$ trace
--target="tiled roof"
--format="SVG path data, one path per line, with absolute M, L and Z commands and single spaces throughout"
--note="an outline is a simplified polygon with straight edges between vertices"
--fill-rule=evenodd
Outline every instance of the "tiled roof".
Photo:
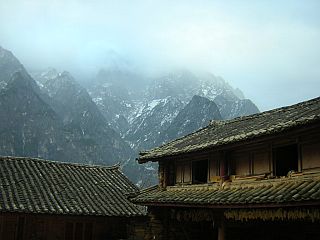
M 294 105 L 260 113 L 248 116 L 236 118 L 231 120 L 213 121 L 207 126 L 193 133 L 148 151 L 140 153 L 139 162 L 144 162 L 153 160 L 157 160 L 164 157 L 176 155 L 208 149 L 219 146 L 242 141 L 252 139 L 257 137 L 270 135 L 305 125 L 320 122 L 320 97 Z
M 109 167 L 64 163 L 43 160 L 30 158 L 0 157 L 0 212 L 14 212 L 37 213 L 78 215 L 117 216 L 135 216 L 144 214 L 144 209 L 140 206 L 132 204 L 127 198 L 127 194 L 135 193 L 139 190 L 119 171 L 118 167 Z
M 172 205 L 218 207 L 224 208 L 241 207 L 247 207 L 250 205 L 256 206 L 269 204 L 278 205 L 286 205 L 290 203 L 304 205 L 302 204 L 313 203 L 320 204 L 320 176 L 307 178 L 303 177 L 278 179 L 272 180 L 261 180 L 244 183 L 226 182 L 222 185 L 209 186 L 205 185 L 177 186 L 169 187 L 165 190 L 162 190 L 157 187 L 142 191 L 139 195 L 131 199 L 135 203 L 147 205 Z

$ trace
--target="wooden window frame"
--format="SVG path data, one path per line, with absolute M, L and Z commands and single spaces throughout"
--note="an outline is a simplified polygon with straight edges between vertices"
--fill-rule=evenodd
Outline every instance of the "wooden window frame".
M 275 146 L 273 146 L 272 151 L 272 155 L 273 175 L 277 177 L 282 177 L 287 175 L 279 174 L 277 171 L 278 164 L 276 163 L 280 160 L 278 160 L 276 155 L 276 151 L 281 148 L 287 148 L 285 147 L 295 146 L 297 151 L 296 154 L 297 160 L 296 158 L 297 164 L 296 168 L 297 167 L 296 171 L 299 171 L 301 168 L 301 147 L 299 143 L 295 142 L 295 143 L 284 144 Z M 287 172 L 294 170 L 296 169 L 292 169 Z
M 199 159 L 191 161 L 191 183 L 195 185 L 198 184 L 205 184 L 209 182 L 209 159 L 207 158 L 203 159 Z M 194 163 L 201 162 L 205 162 L 206 160 L 206 166 L 207 164 L 206 169 L 207 170 L 206 177 L 206 181 L 199 181 L 199 183 L 196 183 L 194 179 Z

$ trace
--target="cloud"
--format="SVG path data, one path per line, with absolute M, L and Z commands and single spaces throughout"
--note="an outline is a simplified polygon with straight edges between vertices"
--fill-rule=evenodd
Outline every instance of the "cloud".
M 166 0 L 159 1 L 145 0 L 119 0 L 115 1 L 95 0 L 90 1 L 80 0 L 12 0 L 0 2 L 0 44 L 13 51 L 28 68 L 42 68 L 50 66 L 71 70 L 91 73 L 97 70 L 100 66 L 108 64 L 108 59 L 113 51 L 138 68 L 151 72 L 163 71 L 177 67 L 183 67 L 195 70 L 209 71 L 222 76 L 234 85 L 240 88 L 263 109 L 289 104 L 310 97 L 315 97 L 320 86 L 319 80 L 320 46 L 320 17 L 318 13 L 320 9 L 320 1 L 302 1 L 224 1 L 202 0 L 198 1 Z M 288 85 L 295 89 L 303 89 L 303 96 L 298 97 L 294 94 L 279 94 L 286 91 Z M 309 86 L 303 82 L 308 78 Z

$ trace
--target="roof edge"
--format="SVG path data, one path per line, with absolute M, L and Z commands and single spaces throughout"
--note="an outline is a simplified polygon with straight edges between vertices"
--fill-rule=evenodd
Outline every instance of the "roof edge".
M 214 121 L 211 120 L 208 125 L 191 133 L 168 142 L 152 149 L 140 152 L 139 157 L 135 159 L 141 164 L 152 161 L 155 162 L 166 157 L 171 156 L 176 156 L 184 153 L 179 152 L 168 155 L 160 155 L 156 156 L 146 157 L 145 156 L 152 152 L 162 148 L 169 144 L 173 144 L 178 141 L 189 136 L 200 132 L 210 127 L 217 125 L 221 126 L 222 125 L 226 125 L 230 123 L 238 122 L 257 118 L 261 116 L 267 115 L 278 112 L 282 112 L 291 108 L 295 108 L 298 106 L 306 106 L 311 105 L 315 103 L 320 102 L 320 96 L 312 99 L 297 103 L 292 105 L 284 106 L 279 108 L 268 110 L 263 112 L 245 116 L 238 117 L 233 119 Z M 279 126 L 279 130 L 268 133 L 264 133 L 244 139 L 240 139 L 235 141 L 231 143 L 222 143 L 216 146 L 220 146 L 248 140 L 248 139 L 252 139 L 265 136 L 270 136 L 273 134 L 278 133 L 295 128 L 295 127 L 300 126 L 311 124 L 318 121 L 320 118 L 319 116 L 315 116 L 311 119 L 306 119 L 309 121 L 303 122 L 299 122 L 285 129 L 282 129 L 282 126 Z M 190 150 L 188 153 L 201 151 L 207 149 L 214 147 L 215 146 L 208 146 L 204 149 L 200 149 Z
M 114 164 L 116 165 L 108 166 L 91 164 L 81 163 L 63 162 L 64 161 L 51 160 L 33 157 L 29 157 L 13 156 L 4 156 L 0 155 L 0 161 L 4 159 L 9 160 L 13 160 L 11 161 L 18 160 L 24 160 L 40 162 L 46 164 L 51 164 L 66 165 L 78 167 L 97 168 L 101 168 L 111 170 L 120 170 L 120 163 Z

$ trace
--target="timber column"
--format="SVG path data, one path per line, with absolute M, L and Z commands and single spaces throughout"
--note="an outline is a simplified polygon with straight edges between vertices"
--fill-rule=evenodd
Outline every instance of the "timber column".
M 225 225 L 223 220 L 222 219 L 220 226 L 218 228 L 218 240 L 225 240 Z

